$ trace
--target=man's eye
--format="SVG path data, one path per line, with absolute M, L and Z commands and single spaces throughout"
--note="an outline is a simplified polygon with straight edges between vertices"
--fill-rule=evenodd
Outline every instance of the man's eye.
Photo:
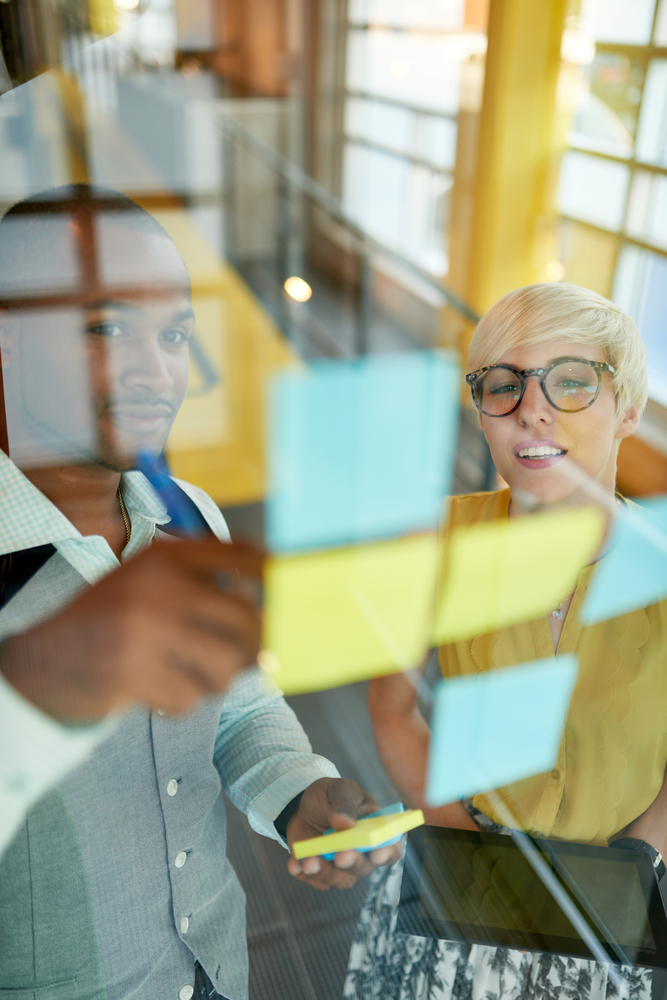
M 86 333 L 109 339 L 124 335 L 124 329 L 117 323 L 98 323 L 100 324 L 88 325 Z
M 189 339 L 189 334 L 180 329 L 171 329 L 162 332 L 160 335 L 160 339 L 164 342 L 175 345 L 185 344 Z

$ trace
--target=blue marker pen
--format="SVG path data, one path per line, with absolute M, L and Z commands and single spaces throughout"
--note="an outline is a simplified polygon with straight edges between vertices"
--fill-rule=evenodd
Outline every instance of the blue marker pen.
M 137 457 L 137 468 L 149 481 L 165 505 L 170 516 L 169 528 L 186 537 L 200 539 L 210 532 L 207 524 L 193 502 L 170 476 L 166 460 L 162 454 L 157 455 L 147 450 L 141 450 Z

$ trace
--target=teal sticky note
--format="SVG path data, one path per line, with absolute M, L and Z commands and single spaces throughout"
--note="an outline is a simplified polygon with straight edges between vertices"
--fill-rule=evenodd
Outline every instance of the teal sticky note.
M 295 552 L 312 548 L 341 546 L 436 528 L 439 522 L 442 503 L 450 488 L 458 420 L 461 373 L 452 355 L 439 351 L 417 351 L 398 355 L 383 355 L 358 359 L 315 362 L 301 369 L 281 372 L 272 383 L 269 404 L 269 486 L 266 515 L 269 547 L 275 552 Z
M 425 800 L 429 805 L 436 806 L 499 787 L 548 770 L 554 766 L 577 673 L 577 659 L 572 653 L 525 664 L 442 681 L 438 687 L 434 708 Z
M 580 616 L 587 625 L 650 605 L 667 597 L 667 497 L 641 499 L 639 507 L 627 507 L 618 517 L 611 534 L 609 549 L 596 566 Z
M 384 807 L 372 813 L 368 814 L 363 818 L 372 818 L 380 816 L 392 815 L 404 812 L 404 807 L 402 803 L 396 803 Z M 367 853 L 387 846 L 391 846 L 401 840 L 402 835 L 398 835 L 374 847 L 361 847 L 355 849 L 360 853 Z M 328 853 L 321 856 L 328 861 L 333 861 L 335 853 Z M 333 828 L 324 831 L 324 836 L 334 832 Z

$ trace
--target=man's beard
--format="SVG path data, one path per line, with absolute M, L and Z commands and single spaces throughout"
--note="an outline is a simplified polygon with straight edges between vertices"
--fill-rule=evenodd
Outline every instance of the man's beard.
M 20 409 L 27 429 L 37 445 L 42 447 L 55 462 L 79 465 L 94 465 L 111 471 L 123 473 L 136 469 L 140 446 L 123 448 L 118 443 L 114 425 L 111 403 L 108 397 L 92 400 L 91 422 L 95 433 L 89 435 L 89 442 L 83 443 L 83 433 L 79 441 L 75 441 L 73 431 L 69 436 L 65 429 L 61 433 L 30 405 L 28 389 L 21 378 L 19 384 Z M 164 435 L 164 440 L 147 442 L 145 446 L 155 453 L 161 453 L 168 435 Z M 108 432 L 109 425 L 113 429 L 111 437 Z M 143 399 L 132 402 L 147 402 Z

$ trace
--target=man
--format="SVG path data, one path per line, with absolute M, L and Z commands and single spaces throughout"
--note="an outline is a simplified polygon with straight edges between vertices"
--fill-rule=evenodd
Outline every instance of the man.
M 255 667 L 261 629 L 248 581 L 261 570 L 256 553 L 230 543 L 221 513 L 202 491 L 183 483 L 181 499 L 207 527 L 208 538 L 196 541 L 169 538 L 169 513 L 135 466 L 139 452 L 160 453 L 187 386 L 187 342 L 194 324 L 186 269 L 176 249 L 156 221 L 120 195 L 79 187 L 54 190 L 15 206 L 0 223 L 0 329 L 9 449 L 14 461 L 0 453 L 0 554 L 4 554 L 5 605 L 0 612 L 0 730 L 0 772 L 6 843 L 17 830 L 0 863 L 0 993 L 83 1000 L 217 996 L 240 1000 L 248 995 L 243 893 L 225 856 L 224 789 L 257 831 L 285 843 L 316 835 L 328 827 L 345 828 L 377 805 L 358 786 L 338 778 L 333 764 L 312 754 L 307 738 L 283 698 L 266 694 Z M 360 875 L 397 858 L 396 847 L 363 857 L 347 851 L 330 864 L 318 859 L 287 863 L 292 874 L 320 889 L 351 886 Z

